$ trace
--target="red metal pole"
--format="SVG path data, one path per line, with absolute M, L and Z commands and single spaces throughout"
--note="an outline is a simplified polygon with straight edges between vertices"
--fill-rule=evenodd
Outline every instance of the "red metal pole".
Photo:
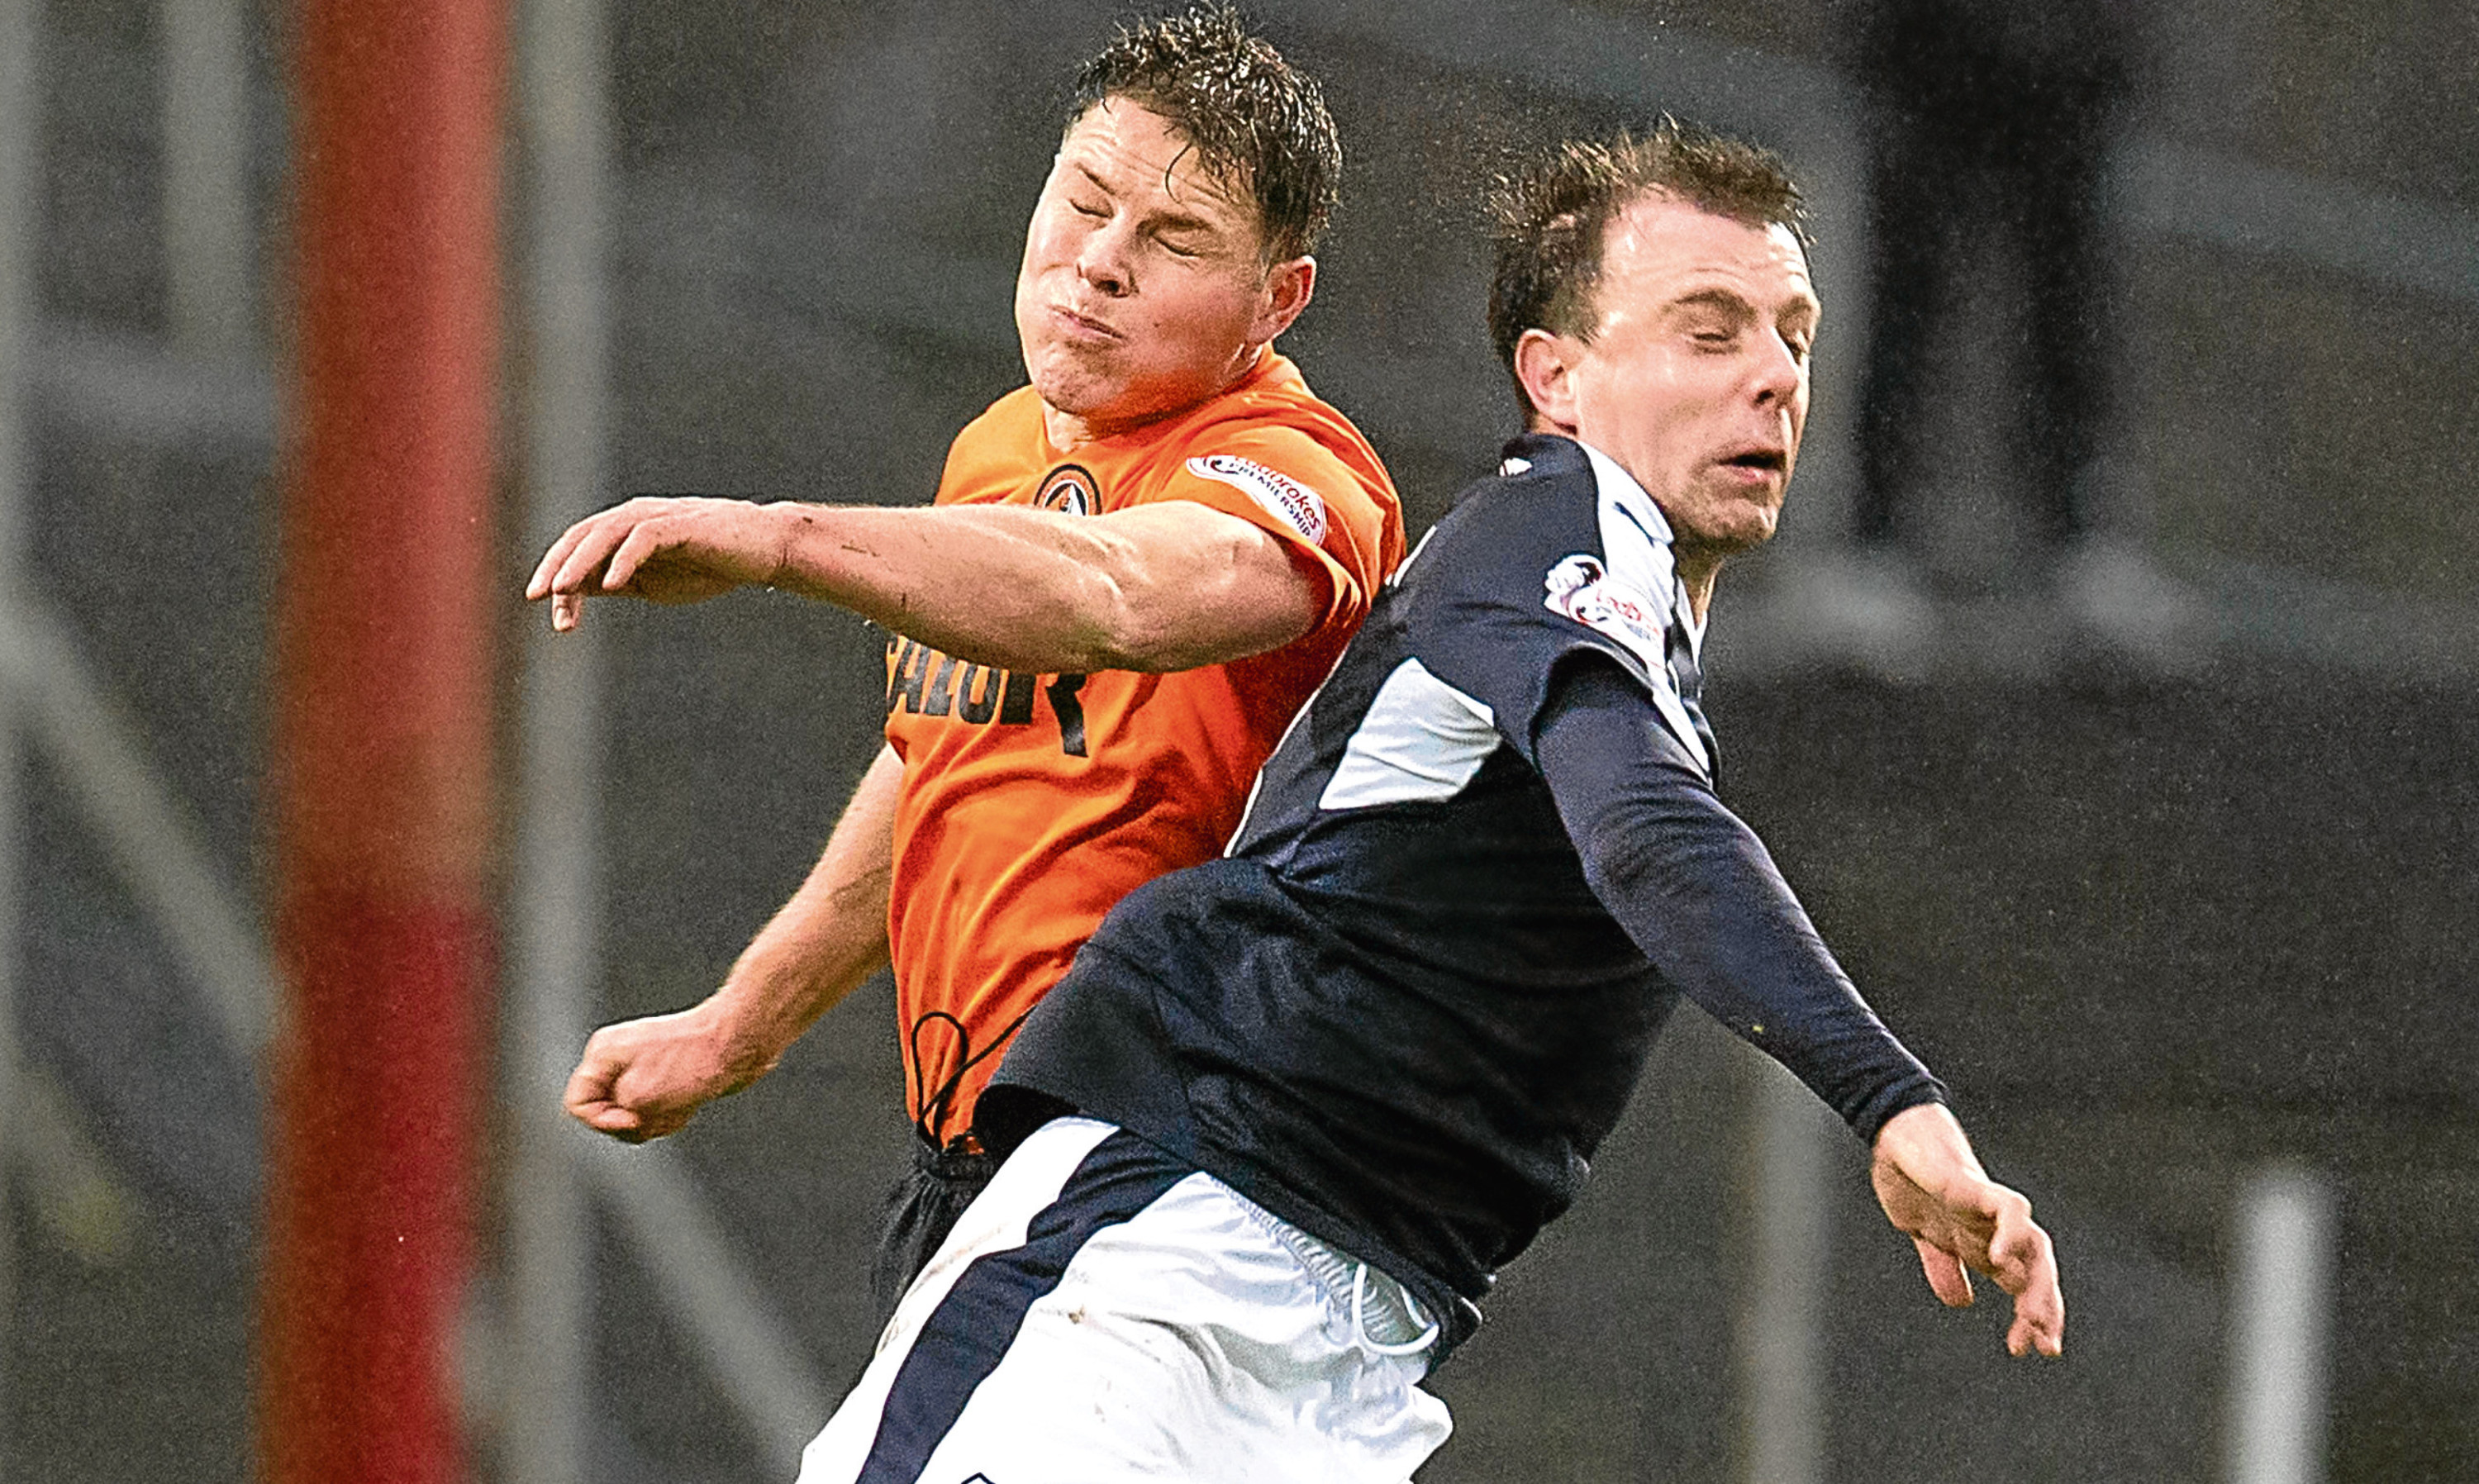
M 490 933 L 485 875 L 491 804 L 490 499 L 498 319 L 498 200 L 504 0 L 297 0 L 294 343 L 275 712 L 276 945 L 287 995 L 270 1127 L 268 1239 L 262 1295 L 260 1476 L 268 1484 L 446 1484 L 464 1475 L 453 1363 L 472 1238 Z

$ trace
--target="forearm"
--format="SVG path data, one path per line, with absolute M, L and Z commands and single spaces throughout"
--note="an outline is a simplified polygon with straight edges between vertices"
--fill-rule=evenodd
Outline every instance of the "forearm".
M 783 525 L 782 557 L 771 585 L 836 604 L 959 659 L 1032 673 L 1177 670 L 1237 658 L 1285 644 L 1313 627 L 1324 594 L 1277 539 L 1247 523 L 1200 505 L 1168 502 L 1082 519 L 1012 506 L 890 508 L 782 504 L 765 508 Z
M 769 1066 L 815 1021 L 888 961 L 887 919 L 895 810 L 903 767 L 891 750 L 882 749 L 852 798 L 821 856 L 797 891 L 755 936 L 704 1007 L 744 1053 Z
M 1550 710 L 1539 742 L 1542 765 L 1598 897 L 1670 982 L 1738 1035 L 1779 1060 L 1867 1139 L 1903 1109 L 1942 1097 L 1942 1088 L 1878 1020 L 1843 974 L 1756 837 L 1713 796 L 1668 737 L 1652 708 L 1610 666 L 1606 676 L 1572 686 Z

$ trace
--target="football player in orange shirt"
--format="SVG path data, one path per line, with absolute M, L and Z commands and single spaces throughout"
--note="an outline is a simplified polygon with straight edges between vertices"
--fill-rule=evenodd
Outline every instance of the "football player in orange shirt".
M 1317 271 L 1309 252 L 1335 200 L 1341 151 L 1316 84 L 1216 7 L 1127 30 L 1084 68 L 1062 142 L 1032 217 L 1013 306 L 1030 384 L 1003 397 L 955 440 L 934 507 L 884 508 L 694 499 L 636 499 L 576 524 L 549 550 L 526 589 L 568 630 L 594 596 L 687 602 L 759 583 L 844 606 L 890 630 L 886 738 L 808 878 L 701 1004 L 597 1031 L 567 1087 L 566 1108 L 590 1127 L 631 1142 L 668 1135 L 708 1101 L 762 1077 L 809 1025 L 883 963 L 893 962 L 919 1158 L 892 1197 L 875 1285 L 887 1309 L 989 1173 L 971 1134 L 973 1104 L 1009 1036 L 1117 898 L 1146 879 L 1214 856 L 1237 826 L 1250 780 L 1336 658 L 1402 551 L 1399 507 L 1377 455 L 1270 345 L 1309 303 Z

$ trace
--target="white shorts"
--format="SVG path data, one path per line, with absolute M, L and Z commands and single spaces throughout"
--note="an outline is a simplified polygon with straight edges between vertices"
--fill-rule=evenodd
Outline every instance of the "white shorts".
M 1403 1484 L 1450 1432 L 1444 1404 L 1418 1388 L 1436 1329 L 1400 1286 L 1279 1221 L 1222 1184 L 1106 1123 L 1071 1117 L 1048 1123 L 1011 1155 L 900 1303 L 867 1370 L 805 1454 L 799 1484 L 1093 1484 L 1138 1479 L 1269 1484 L 1291 1480 Z

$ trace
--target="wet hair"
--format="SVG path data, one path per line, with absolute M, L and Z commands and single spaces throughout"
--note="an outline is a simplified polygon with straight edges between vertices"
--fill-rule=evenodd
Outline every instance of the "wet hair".
M 1194 147 L 1208 172 L 1253 198 L 1259 212 L 1262 244 L 1268 264 L 1311 251 L 1327 225 L 1338 198 L 1342 161 L 1341 142 L 1316 81 L 1287 63 L 1268 42 L 1248 33 L 1239 13 L 1225 4 L 1209 4 L 1126 27 L 1078 73 L 1065 126 L 1070 129 L 1099 103 L 1123 98 L 1163 117 Z
M 1783 225 L 1805 245 L 1802 195 L 1780 158 L 1769 149 L 1664 115 L 1645 134 L 1623 131 L 1603 139 L 1566 140 L 1540 149 L 1493 183 L 1487 204 L 1495 264 L 1487 312 L 1493 346 L 1512 377 L 1516 348 L 1525 330 L 1538 328 L 1589 342 L 1599 320 L 1595 301 L 1610 222 L 1646 194 L 1662 193 L 1752 226 Z M 1518 378 L 1516 390 L 1528 415 L 1533 409 Z

